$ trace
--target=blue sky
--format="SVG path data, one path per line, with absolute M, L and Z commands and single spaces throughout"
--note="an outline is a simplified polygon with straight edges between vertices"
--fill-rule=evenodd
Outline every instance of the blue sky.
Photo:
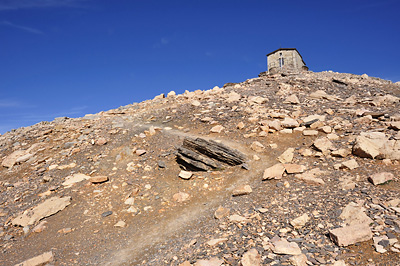
M 204 0 L 31 0 L 0 0 L 0 133 L 23 126 L 28 126 L 44 120 L 50 121 L 59 116 L 78 117 L 153 98 L 156 95 L 174 90 L 178 93 L 221 86 L 228 82 L 240 82 L 253 77 L 266 70 L 266 54 L 281 47 L 297 48 L 311 71 L 331 70 L 341 72 L 370 75 L 395 81 L 400 81 L 400 0 L 377 1 L 363 0 L 332 1 Z

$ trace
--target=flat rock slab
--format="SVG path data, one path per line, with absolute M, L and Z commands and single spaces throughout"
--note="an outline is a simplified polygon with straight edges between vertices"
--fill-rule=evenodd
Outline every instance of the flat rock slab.
M 79 173 L 78 173 L 71 176 L 67 176 L 65 181 L 61 184 L 67 188 L 70 187 L 76 183 L 86 180 L 89 180 L 91 177 L 87 175 Z
M 262 261 L 261 256 L 255 248 L 250 249 L 250 250 L 243 254 L 243 256 L 241 260 L 241 265 L 244 266 L 260 266 Z
M 252 189 L 250 185 L 244 185 L 240 186 L 234 189 L 232 193 L 233 196 L 238 196 L 250 194 L 252 191 Z
M 96 184 L 107 182 L 110 179 L 106 176 L 93 176 L 95 177 L 91 177 L 89 180 L 91 183 Z
M 277 254 L 296 255 L 300 255 L 301 253 L 302 255 L 301 250 L 297 244 L 298 243 L 293 242 L 289 242 L 285 239 L 277 237 L 273 237 L 275 238 L 271 239 L 272 247 L 272 251 Z
M 394 175 L 392 173 L 386 172 L 380 172 L 382 173 L 378 173 L 374 174 L 367 179 L 373 184 L 376 185 L 382 184 L 386 182 L 390 181 L 394 179 Z
M 58 197 L 53 197 L 47 200 L 35 207 L 27 210 L 11 221 L 13 225 L 18 225 L 24 227 L 28 225 L 32 225 L 43 218 L 47 217 L 56 213 L 62 210 L 71 203 L 71 197 L 67 196 L 62 198 Z
M 348 246 L 356 243 L 370 240 L 372 237 L 372 232 L 368 224 L 364 223 L 365 224 L 357 224 L 343 227 L 330 230 L 329 233 L 332 240 L 339 246 Z
M 276 179 L 281 179 L 285 169 L 284 165 L 282 163 L 278 163 L 266 169 L 265 170 L 263 176 L 263 180 Z
M 54 258 L 53 259 L 53 255 L 52 251 L 48 252 L 47 252 L 35 257 L 20 263 L 19 263 L 14 266 L 36 266 L 47 265 L 47 263 L 52 262 Z

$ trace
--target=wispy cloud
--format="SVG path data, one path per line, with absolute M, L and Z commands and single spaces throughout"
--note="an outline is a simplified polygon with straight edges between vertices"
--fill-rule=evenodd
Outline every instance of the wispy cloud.
M 2 0 L 0 3 L 0 11 L 5 10 L 16 10 L 20 9 L 39 8 L 63 7 L 82 7 L 82 3 L 88 1 L 86 0 Z
M 19 102 L 13 100 L 5 99 L 0 99 L 0 108 L 8 108 L 12 107 L 13 108 L 20 107 L 22 104 Z
M 23 31 L 35 34 L 44 34 L 43 32 L 37 29 L 25 26 L 15 24 L 8 21 L 2 21 L 1 23 L 0 21 L 0 25 L 3 25 L 18 29 Z

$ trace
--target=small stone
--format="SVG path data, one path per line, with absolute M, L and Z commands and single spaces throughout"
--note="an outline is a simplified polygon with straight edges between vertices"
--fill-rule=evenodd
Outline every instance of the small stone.
M 97 139 L 95 143 L 95 144 L 100 146 L 103 145 L 107 144 L 107 142 L 108 142 L 106 138 L 102 137 L 98 139 Z
M 305 214 L 301 215 L 302 216 L 295 218 L 297 219 L 293 219 L 290 223 L 295 229 L 299 228 L 304 227 L 306 223 L 310 220 L 310 217 L 306 214 Z
M 115 225 L 114 223 L 114 227 L 122 227 L 120 228 L 125 227 L 126 227 L 126 223 L 123 221 L 122 220 L 118 221 Z
M 257 152 L 263 152 L 265 150 L 265 146 L 259 142 L 257 141 L 256 141 L 252 143 L 250 147 L 251 147 L 251 149 Z
M 372 234 L 371 230 L 368 225 L 369 224 L 362 223 L 364 224 L 356 224 L 330 230 L 329 231 L 330 236 L 333 241 L 339 246 L 346 246 L 351 245 L 356 243 L 370 240 L 372 238 Z
M 375 185 L 379 185 L 389 181 L 394 180 L 394 176 L 392 173 L 386 172 L 380 172 L 382 173 L 378 173 L 374 174 L 368 178 L 368 179 L 371 183 Z
M 32 232 L 36 233 L 40 233 L 41 232 L 48 227 L 45 225 L 49 222 L 45 221 L 42 221 L 32 229 Z
M 52 251 L 48 252 L 47 252 L 35 257 L 20 263 L 19 263 L 14 266 L 37 266 L 46 265 L 51 262 L 52 262 L 54 258 L 53 255 Z
M 146 152 L 146 150 L 142 149 L 138 149 L 137 151 L 136 149 L 136 153 L 135 151 L 136 155 L 141 156 L 145 154 Z
M 181 170 L 179 174 L 179 177 L 183 179 L 187 180 L 191 178 L 193 174 L 191 172 L 183 170 Z
M 229 221 L 234 222 L 239 222 L 239 223 L 243 222 L 247 222 L 248 220 L 247 218 L 236 214 L 232 215 L 228 217 Z
M 281 122 L 281 126 L 285 128 L 294 128 L 299 126 L 299 122 L 298 124 L 297 120 L 293 119 L 294 118 L 285 117 L 285 119 Z
M 355 159 L 353 159 L 343 162 L 342 163 L 343 167 L 348 168 L 350 170 L 351 170 L 355 169 L 359 167 L 359 165 Z
M 304 254 L 299 254 L 301 255 L 297 255 L 290 257 L 289 261 L 295 266 L 305 266 L 309 265 L 307 263 L 308 260 L 306 255 Z
M 301 250 L 295 242 L 289 242 L 285 239 L 275 236 L 275 237 L 271 239 L 272 246 L 271 249 L 275 254 L 297 255 L 303 254 L 301 252 Z
M 316 139 L 313 144 L 314 147 L 318 150 L 325 154 L 330 151 L 333 147 L 333 143 L 327 138 L 326 137 L 322 137 L 317 139 Z
M 190 103 L 194 106 L 197 107 L 201 105 L 201 103 L 199 101 L 195 100 L 194 100 Z
M 224 127 L 220 125 L 217 125 L 213 127 L 210 129 L 211 134 L 212 133 L 221 133 L 222 131 L 223 129 L 224 131 Z
M 332 266 L 347 266 L 344 260 L 338 260 L 337 262 L 336 260 Z
M 290 95 L 289 98 L 288 96 L 284 102 L 285 103 L 296 104 L 300 104 L 300 102 L 298 98 L 294 93 L 293 95 Z
M 337 149 L 339 150 L 335 150 L 331 152 L 331 155 L 335 157 L 341 157 L 343 158 L 349 156 L 351 154 L 351 150 L 349 149 Z
M 284 164 L 285 171 L 289 174 L 294 174 L 303 173 L 306 169 L 307 168 L 303 165 L 293 164 Z
M 223 206 L 219 206 L 217 210 L 214 212 L 214 216 L 216 219 L 220 219 L 229 215 L 230 209 L 222 207 Z
M 272 166 L 270 167 L 265 170 L 263 176 L 263 180 L 276 179 L 281 179 L 283 174 L 285 170 L 285 168 L 283 164 L 279 163 Z
M 287 163 L 291 163 L 293 159 L 294 155 L 294 148 L 289 148 L 277 158 L 279 162 L 283 163 L 283 164 Z
M 243 256 L 241 260 L 241 265 L 244 266 L 260 266 L 262 261 L 261 256 L 255 248 L 250 249 L 250 250 L 243 254 Z
M 90 182 L 94 184 L 98 184 L 103 183 L 108 181 L 110 179 L 106 176 L 93 176 L 95 177 L 91 177 L 89 180 Z
M 183 202 L 189 199 L 190 197 L 191 196 L 187 193 L 183 192 L 178 192 L 173 195 L 173 200 L 179 203 L 179 202 Z
M 133 205 L 135 201 L 136 200 L 132 197 L 127 198 L 124 202 L 124 204 L 129 205 Z
M 213 258 L 206 260 L 199 260 L 193 265 L 196 266 L 221 266 L 224 262 L 224 261 L 216 257 L 213 257 Z
M 314 136 L 318 135 L 318 131 L 316 130 L 303 130 L 302 134 L 305 136 Z
M 250 185 L 244 185 L 237 187 L 232 193 L 233 196 L 238 196 L 250 194 L 252 191 L 252 187 L 251 189 Z
M 113 212 L 111 211 L 105 211 L 107 212 L 103 212 L 101 215 L 102 217 L 106 217 L 111 215 Z
M 236 127 L 239 129 L 243 129 L 245 126 L 246 125 L 242 122 L 239 122 Z
M 206 242 L 207 245 L 211 246 L 215 246 L 219 244 L 227 241 L 229 239 L 227 238 L 220 238 L 216 239 L 212 239 Z

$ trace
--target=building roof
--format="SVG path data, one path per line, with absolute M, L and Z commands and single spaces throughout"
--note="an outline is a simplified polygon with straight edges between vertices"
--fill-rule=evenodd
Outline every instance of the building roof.
M 266 55 L 268 58 L 268 56 L 277 52 L 280 51 L 295 50 L 299 55 L 302 60 L 302 61 L 304 64 L 305 66 L 306 64 L 303 59 L 301 55 L 296 48 L 280 48 Z

